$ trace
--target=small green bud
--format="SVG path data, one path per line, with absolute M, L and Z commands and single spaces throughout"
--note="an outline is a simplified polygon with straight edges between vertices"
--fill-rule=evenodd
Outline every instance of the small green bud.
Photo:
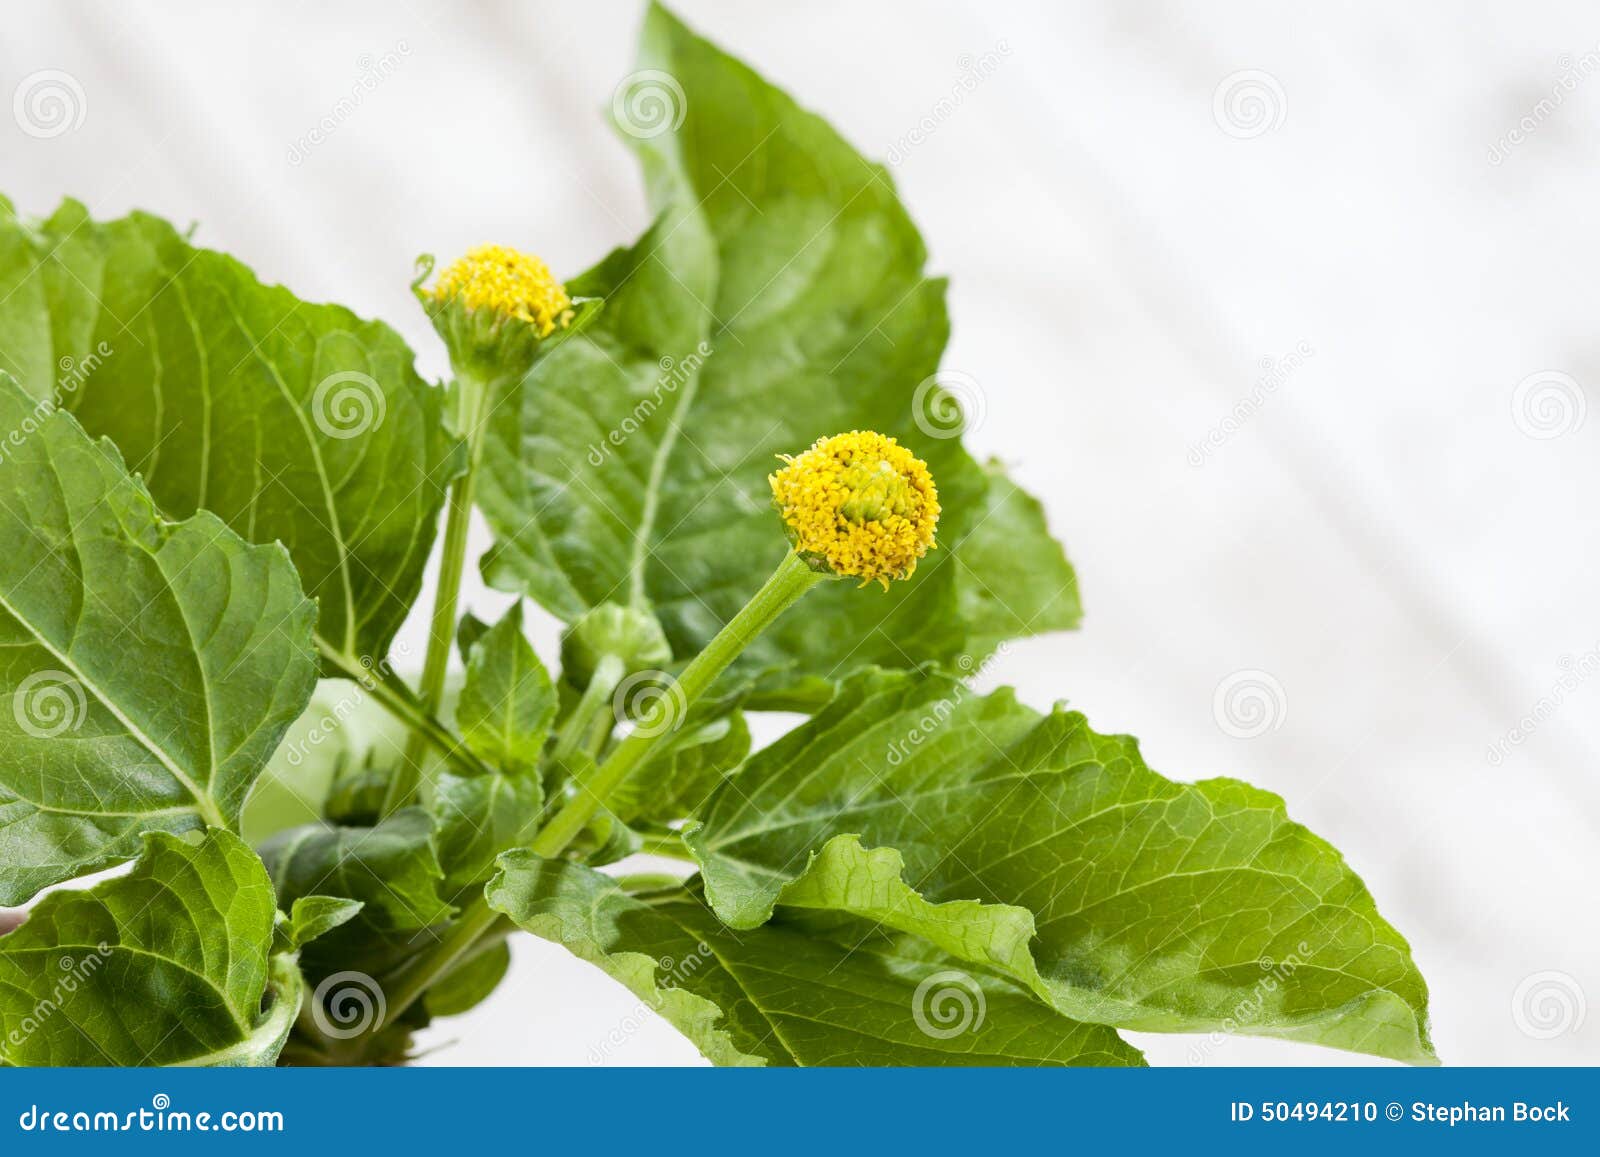
M 610 655 L 622 660 L 625 674 L 662 668 L 671 662 L 672 651 L 659 621 L 648 611 L 607 603 L 593 608 L 565 634 L 562 645 L 563 676 L 576 687 L 587 686 L 602 656 Z

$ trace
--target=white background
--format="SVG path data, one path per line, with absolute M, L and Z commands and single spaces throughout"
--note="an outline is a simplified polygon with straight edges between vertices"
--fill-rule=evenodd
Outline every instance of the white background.
M 1429 5 L 830 3 L 784 6 L 684 0 L 682 15 L 828 117 L 867 154 L 884 157 L 958 85 L 966 59 L 999 52 L 1003 63 L 896 166 L 896 178 L 950 287 L 955 333 L 945 365 L 975 378 L 986 404 L 973 449 L 1002 457 L 1046 505 L 1079 570 L 1088 615 L 1083 631 L 1017 644 L 989 670 L 1038 706 L 1066 696 L 1101 729 L 1135 732 L 1152 764 L 1177 779 L 1236 774 L 1286 795 L 1292 814 L 1341 848 L 1407 937 L 1431 986 L 1436 1042 L 1447 1063 L 1600 1062 L 1600 1009 L 1575 1024 L 1580 989 L 1600 1001 L 1600 680 L 1584 657 L 1600 646 L 1596 546 L 1600 413 L 1577 426 L 1577 404 L 1600 406 L 1600 211 L 1600 15 L 1585 3 Z M 141 206 L 178 221 L 309 299 L 341 301 L 403 330 L 432 377 L 446 366 L 407 290 L 413 256 L 493 240 L 530 248 L 570 274 L 647 225 L 636 169 L 601 115 L 631 59 L 638 4 L 392 4 L 6 4 L 0 98 L 41 69 L 63 69 L 81 86 L 83 123 L 52 139 L 31 139 L 0 114 L 0 186 L 31 214 L 74 194 L 102 216 Z M 637 1018 L 632 996 L 555 948 L 522 939 L 507 985 L 482 1008 L 427 1035 L 428 1063 L 588 1063 L 607 1035 Z M 1268 671 L 1284 690 L 1275 730 L 1247 740 L 1220 729 L 1212 708 L 1218 682 L 1240 669 Z M 1567 1030 L 1543 1040 L 1519 1027 L 1512 999 L 1526 977 L 1564 972 Z M 1268 131 L 1245 140 L 1213 103 L 1219 83 L 1242 69 L 1268 72 Z M 1531 438 L 1513 411 L 1518 382 L 1547 370 L 1571 375 L 1554 438 Z M 1262 374 L 1303 342 L 1314 352 L 1197 466 L 1188 458 Z M 692 1048 L 653 1021 L 608 1052 L 608 1063 L 696 1062 Z M 290 153 L 386 52 L 402 64 L 295 165 Z M 1273 1042 L 1229 1041 L 1203 1063 L 1339 1063 L 1341 1055 Z M 1486 753 L 1544 698 L 1560 699 L 1495 766 Z M 1154 1063 L 1188 1063 L 1193 1040 L 1140 1036 Z M 469 605 L 492 613 L 506 602 L 469 578 Z M 1490 151 L 1526 117 L 1532 129 L 1494 164 Z M 535 642 L 554 660 L 555 624 L 538 615 Z M 420 655 L 421 615 L 406 632 Z

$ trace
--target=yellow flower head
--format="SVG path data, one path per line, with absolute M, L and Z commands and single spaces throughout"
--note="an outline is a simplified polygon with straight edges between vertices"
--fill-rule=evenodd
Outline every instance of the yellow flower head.
M 796 550 L 816 567 L 838 575 L 878 581 L 887 589 L 889 580 L 909 577 L 922 556 L 935 547 L 934 536 L 940 510 L 936 488 L 925 463 L 889 437 L 870 431 L 853 431 L 821 439 L 798 456 L 782 456 L 786 465 L 769 477 L 774 498 Z
M 542 259 L 499 245 L 483 245 L 472 249 L 444 270 L 429 293 L 438 304 L 457 299 L 468 311 L 487 310 L 498 318 L 513 318 L 534 326 L 541 338 L 547 336 L 558 327 L 565 327 L 573 317 L 572 303 L 562 283 L 556 279 Z

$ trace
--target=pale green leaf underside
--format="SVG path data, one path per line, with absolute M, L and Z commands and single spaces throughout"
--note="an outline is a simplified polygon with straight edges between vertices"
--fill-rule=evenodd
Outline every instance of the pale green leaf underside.
M 0 361 L 36 399 L 58 395 L 92 434 L 111 437 L 170 517 L 211 509 L 249 542 L 284 542 L 310 594 L 320 601 L 319 639 L 347 667 L 365 657 L 378 662 L 417 594 L 444 493 L 462 458 L 442 426 L 440 393 L 416 376 L 409 348 L 387 325 L 361 320 L 342 307 L 303 302 L 281 287 L 262 285 L 242 263 L 221 253 L 192 247 L 168 223 L 143 213 L 97 224 L 77 202 L 66 201 L 47 221 L 24 225 L 0 197 Z
M 311 895 L 295 898 L 287 915 L 280 914 L 278 929 L 290 950 L 295 950 L 355 918 L 364 905 L 359 901 L 325 895 Z
M 287 727 L 306 705 L 315 683 L 314 610 L 281 546 L 250 546 L 207 511 L 179 523 L 165 522 L 110 442 L 90 440 L 72 416 L 39 407 L 7 376 L 0 372 L 0 429 L 19 433 L 0 453 L 0 703 L 0 904 L 24 901 L 39 888 L 138 853 L 140 832 L 234 825 L 246 794 Z
M 935 373 L 948 333 L 943 284 L 924 275 L 924 244 L 882 169 L 865 161 L 822 120 L 656 8 L 647 17 L 639 67 L 668 72 L 684 90 L 682 126 L 638 143 L 658 223 L 631 249 L 616 252 L 574 284 L 575 291 L 606 298 L 606 307 L 585 333 L 543 359 L 496 413 L 480 499 L 498 540 L 485 568 L 496 584 L 525 591 L 568 620 L 607 600 L 651 603 L 680 658 L 692 655 L 746 602 L 787 549 L 766 481 L 780 453 L 796 453 L 820 436 L 860 427 L 894 434 L 930 462 L 943 502 L 939 550 L 924 560 L 914 579 L 885 592 L 829 583 L 749 649 L 747 665 L 791 667 L 770 693 L 874 663 L 900 665 L 977 653 L 1000 637 L 1074 627 L 1080 614 L 1073 573 L 1027 498 L 971 460 L 957 439 L 924 434 L 912 410 L 919 385 Z M 936 389 L 921 409 L 941 405 Z
M 1074 1023 L 1001 981 L 968 972 L 952 978 L 950 962 L 929 954 L 912 942 L 875 935 L 864 924 L 850 945 L 773 923 L 751 931 L 732 931 L 689 892 L 644 902 L 628 897 L 607 877 L 577 864 L 541 860 L 530 853 L 512 852 L 488 890 L 491 906 L 511 916 L 520 926 L 599 966 L 680 1031 L 709 1059 L 719 1065 L 1124 1065 L 1141 1063 L 1138 1052 L 1105 1027 Z M 960 1023 L 939 1018 L 958 1012 L 949 1006 L 958 989 L 972 1010 L 964 1031 L 948 1032 Z
M 1000 970 L 1073 1018 L 1140 1030 L 1190 1032 L 1221 1030 L 1282 1037 L 1425 1064 L 1435 1057 L 1427 1034 L 1426 989 L 1403 938 L 1381 917 L 1364 885 L 1332 847 L 1287 818 L 1280 798 L 1231 779 L 1177 785 L 1148 769 L 1130 737 L 1097 735 L 1076 712 L 1040 716 L 1004 691 L 982 698 L 957 680 L 940 674 L 869 672 L 853 678 L 817 717 L 754 757 L 701 813 L 702 825 L 688 834 L 713 908 L 736 928 L 758 926 L 781 904 L 849 912 L 925 937 L 958 957 Z
M 60 891 L 43 898 L 20 928 L 0 939 L 0 1058 L 14 1065 L 272 1065 L 301 1005 L 301 983 L 289 957 L 269 957 L 275 914 L 274 890 L 259 859 L 236 835 L 215 829 L 193 846 L 174 836 L 153 832 L 132 871 L 83 891 Z M 271 999 L 264 1013 L 261 1004 L 271 985 Z

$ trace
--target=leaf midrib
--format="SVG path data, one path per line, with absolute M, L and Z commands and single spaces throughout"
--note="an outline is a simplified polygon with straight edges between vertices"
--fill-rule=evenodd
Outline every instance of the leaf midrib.
M 189 792 L 196 802 L 196 812 L 212 826 L 226 829 L 228 825 L 215 801 L 178 763 L 175 758 L 151 737 L 121 709 L 111 696 L 70 657 L 42 634 L 15 608 L 4 593 L 0 593 L 0 606 L 102 703 L 134 739 L 161 763 L 181 786 Z

